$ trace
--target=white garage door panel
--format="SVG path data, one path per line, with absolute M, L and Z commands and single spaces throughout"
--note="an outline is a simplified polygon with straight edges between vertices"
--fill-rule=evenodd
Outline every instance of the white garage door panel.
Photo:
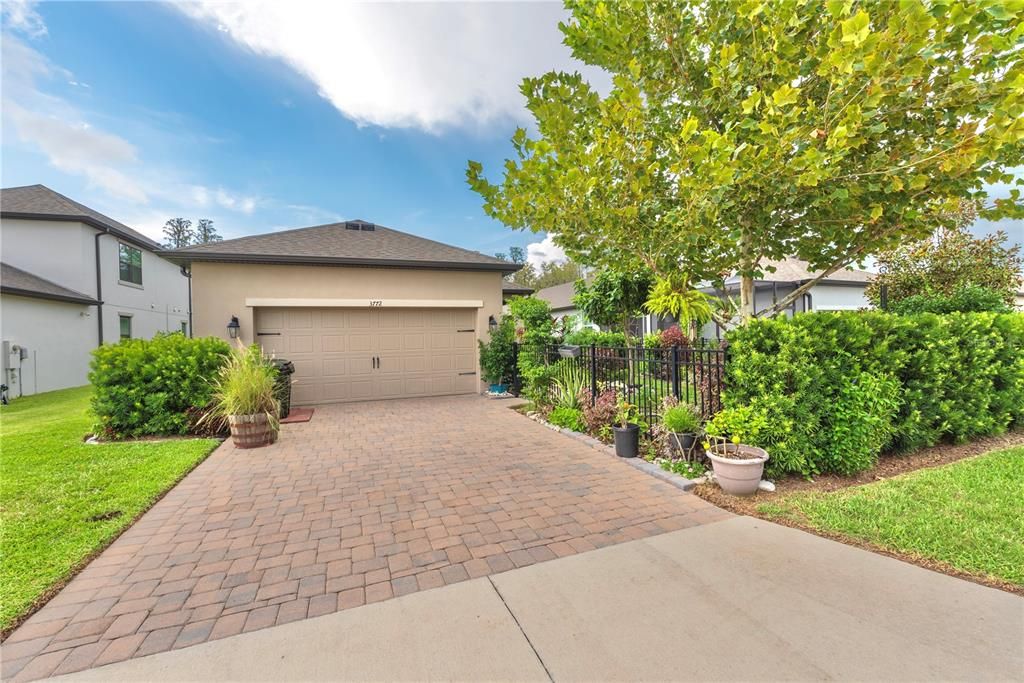
M 295 365 L 293 401 L 296 405 L 392 398 L 470 393 L 477 392 L 475 309 L 388 309 L 376 310 L 331 308 L 315 309 L 257 308 L 255 314 L 257 339 L 266 352 L 291 360 Z M 375 367 L 374 358 L 379 358 L 379 367 Z

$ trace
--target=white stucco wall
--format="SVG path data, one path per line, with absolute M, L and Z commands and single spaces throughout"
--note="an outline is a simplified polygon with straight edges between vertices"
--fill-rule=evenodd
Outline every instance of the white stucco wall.
M 83 223 L 5 218 L 0 222 L 0 258 L 3 262 L 85 294 L 95 295 L 96 286 L 95 275 L 94 235 L 97 231 Z M 117 265 L 116 258 L 113 266 L 116 271 Z
M 812 310 L 853 310 L 872 307 L 865 295 L 863 287 L 831 285 L 818 285 L 811 288 L 812 302 Z
M 130 315 L 132 319 L 132 338 L 149 338 L 160 331 L 180 331 L 182 321 L 188 321 L 188 281 L 180 272 L 180 267 L 161 258 L 151 251 L 142 250 L 142 287 L 119 281 L 119 241 L 115 236 L 105 236 L 100 239 L 100 248 L 103 279 L 102 296 L 104 303 L 104 341 L 116 343 L 119 339 L 119 315 Z
M 9 396 L 13 398 L 20 396 L 87 384 L 88 364 L 96 339 L 95 307 L 90 306 L 3 294 L 0 298 L 0 338 L 11 344 L 28 348 L 28 358 L 20 361 L 15 358 L 9 362 L 20 372 L 9 373 L 3 380 L 9 387 Z

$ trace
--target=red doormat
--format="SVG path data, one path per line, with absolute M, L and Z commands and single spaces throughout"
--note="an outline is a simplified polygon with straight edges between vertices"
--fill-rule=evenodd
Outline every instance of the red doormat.
M 300 423 L 310 421 L 314 411 L 314 408 L 292 408 L 289 413 L 288 417 L 281 419 L 279 423 L 283 424 Z

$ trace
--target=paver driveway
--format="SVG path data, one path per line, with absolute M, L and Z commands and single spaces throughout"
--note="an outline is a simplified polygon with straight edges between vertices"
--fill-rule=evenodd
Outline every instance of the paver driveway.
M 721 519 L 728 513 L 509 410 L 505 402 L 468 396 L 322 406 L 309 424 L 285 425 L 277 445 L 247 452 L 225 443 L 6 641 L 3 647 L 3 678 L 29 679 L 74 671 L 298 620 L 621 542 Z

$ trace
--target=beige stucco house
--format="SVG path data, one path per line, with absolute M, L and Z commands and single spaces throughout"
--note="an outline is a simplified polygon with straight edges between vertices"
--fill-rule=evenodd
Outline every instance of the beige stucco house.
M 293 402 L 299 405 L 361 400 L 472 393 L 480 391 L 477 342 L 488 337 L 490 322 L 501 317 L 503 277 L 520 266 L 482 254 L 357 220 L 235 239 L 172 251 L 168 255 L 191 272 L 193 325 L 195 335 L 230 338 L 229 322 L 242 343 L 259 343 L 266 352 L 292 361 L 295 366 Z

